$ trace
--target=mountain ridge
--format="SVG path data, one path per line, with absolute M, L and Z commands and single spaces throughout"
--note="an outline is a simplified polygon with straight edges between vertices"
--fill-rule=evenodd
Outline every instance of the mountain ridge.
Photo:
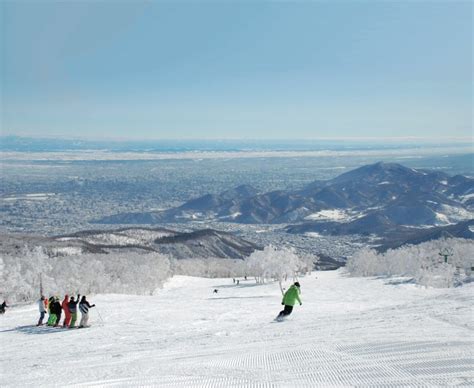
M 178 232 L 170 229 L 160 228 L 140 228 L 134 227 L 109 230 L 87 230 L 64 235 L 49 237 L 27 234 L 9 234 L 0 236 L 0 250 L 5 253 L 15 253 L 20 254 L 25 245 L 32 246 L 41 246 L 49 256 L 67 256 L 75 254 L 108 254 L 118 252 L 154 252 L 169 255 L 176 259 L 212 258 L 233 259 L 242 260 L 254 251 L 264 249 L 258 245 L 241 238 L 232 233 L 209 229 L 187 232 Z
M 158 212 L 121 213 L 108 216 L 91 222 L 101 224 L 159 224 L 163 223 L 213 220 L 246 224 L 278 224 L 303 223 L 323 211 L 332 210 L 343 210 L 347 212 L 358 213 L 362 218 L 376 212 L 397 225 L 420 226 L 438 226 L 452 224 L 474 217 L 474 179 L 462 175 L 450 176 L 443 172 L 409 168 L 399 164 L 378 162 L 374 164 L 362 166 L 326 181 L 314 181 L 299 190 L 279 190 L 263 193 L 248 185 L 242 185 L 218 194 L 209 194 L 192 199 L 177 207 Z

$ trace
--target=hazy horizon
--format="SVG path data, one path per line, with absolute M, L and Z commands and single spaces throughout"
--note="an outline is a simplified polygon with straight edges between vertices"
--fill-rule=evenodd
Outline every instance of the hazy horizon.
M 182 138 L 174 137 L 138 137 L 128 136 L 96 136 L 66 135 L 40 135 L 36 136 L 10 133 L 1 133 L 0 139 L 11 138 L 21 139 L 46 140 L 55 140 L 72 141 L 77 140 L 81 141 L 112 142 L 140 142 L 153 141 L 176 142 L 199 141 L 207 142 L 214 141 L 230 142 L 237 141 L 260 142 L 272 142 L 287 141 L 291 143 L 303 141 L 318 142 L 318 141 L 325 142 L 341 142 L 352 141 L 357 143 L 370 142 L 399 142 L 403 143 L 408 142 L 412 142 L 431 143 L 439 141 L 451 141 L 455 143 L 469 143 L 473 141 L 473 136 L 439 136 L 435 137 L 411 136 L 374 136 L 362 137 L 352 136 L 340 137 L 336 136 L 302 137 L 205 137 L 186 137 Z

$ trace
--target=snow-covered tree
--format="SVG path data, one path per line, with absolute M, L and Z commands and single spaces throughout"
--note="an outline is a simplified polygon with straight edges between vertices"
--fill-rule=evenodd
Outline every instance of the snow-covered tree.
M 254 251 L 246 260 L 248 272 L 250 275 L 255 277 L 257 283 L 264 283 L 266 280 L 271 279 L 281 281 L 288 278 L 294 278 L 301 271 L 305 272 L 308 270 L 308 266 L 312 267 L 313 264 L 309 265 L 309 256 L 303 258 L 297 255 L 294 249 L 290 248 L 284 248 L 278 249 L 271 245 L 269 245 L 262 251 Z M 311 258 L 311 264 L 312 262 L 313 258 Z
M 165 280 L 171 276 L 170 262 L 167 256 L 154 253 L 145 254 L 133 253 L 87 254 L 66 256 L 48 257 L 40 247 L 32 250 L 25 248 L 21 255 L 3 255 L 0 259 L 0 295 L 11 302 L 33 300 L 39 297 L 39 285 L 40 273 L 42 277 L 45 295 L 56 295 L 73 294 L 79 292 L 83 294 L 92 293 L 152 294 Z
M 447 287 L 452 286 L 464 276 L 470 276 L 472 267 L 474 263 L 474 241 L 456 238 L 444 239 L 430 241 L 417 245 L 411 245 L 381 253 L 365 248 L 353 255 L 346 263 L 346 268 L 351 275 L 356 276 L 399 276 L 412 277 L 417 283 L 428 286 L 441 287 Z M 448 263 L 444 263 L 443 258 L 439 253 L 448 247 L 452 254 L 448 259 Z
M 380 274 L 379 258 L 376 252 L 368 248 L 363 248 L 357 252 L 351 257 L 347 261 L 346 265 L 346 269 L 354 276 L 372 276 Z
M 3 264 L 0 274 L 0 294 L 6 299 L 10 301 L 25 301 L 30 300 L 39 296 L 40 288 L 39 289 L 40 274 L 44 272 L 43 281 L 50 282 L 51 280 L 47 274 L 52 268 L 49 258 L 45 253 L 41 247 L 36 247 L 32 248 L 25 246 L 20 251 L 19 256 L 14 256 L 2 255 L 1 260 Z

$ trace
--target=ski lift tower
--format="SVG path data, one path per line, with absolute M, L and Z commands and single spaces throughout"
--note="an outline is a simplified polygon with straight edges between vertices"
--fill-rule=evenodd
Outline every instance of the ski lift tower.
M 444 263 L 448 263 L 448 257 L 450 257 L 454 255 L 454 251 L 450 247 L 446 247 L 442 249 L 441 250 L 438 255 L 444 257 Z

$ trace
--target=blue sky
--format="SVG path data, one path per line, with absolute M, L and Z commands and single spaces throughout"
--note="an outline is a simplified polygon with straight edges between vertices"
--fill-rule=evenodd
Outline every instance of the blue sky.
M 43 2 L 3 1 L 1 5 L 2 135 L 153 139 L 219 138 L 224 139 L 246 138 L 267 139 L 337 137 L 472 137 L 472 2 L 415 1 L 233 2 L 109 2 Z

